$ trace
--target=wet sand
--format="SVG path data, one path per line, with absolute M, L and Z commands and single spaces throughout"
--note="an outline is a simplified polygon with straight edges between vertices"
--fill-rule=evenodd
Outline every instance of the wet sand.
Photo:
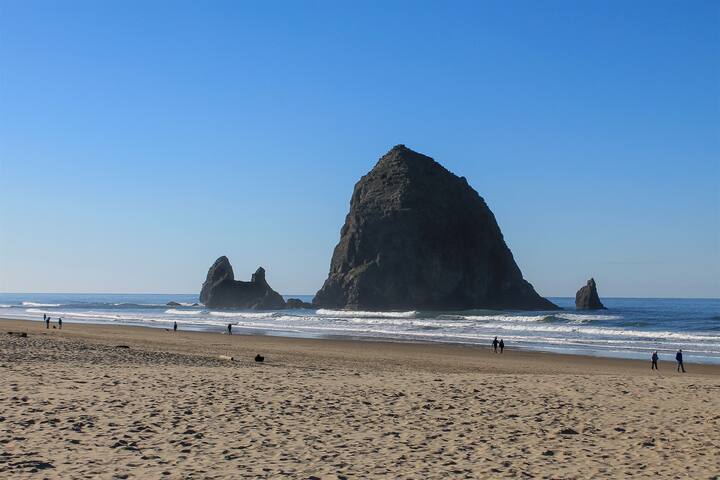
M 65 324 L 63 330 L 45 329 L 41 323 L 0 319 L 0 478 L 323 478 L 619 478 L 720 478 L 720 366 L 687 364 L 688 374 L 677 374 L 673 362 L 660 362 L 660 372 L 652 372 L 646 362 L 507 350 L 502 356 L 487 348 L 430 344 L 409 344 L 343 340 L 318 340 L 168 331 L 141 327 Z M 267 357 L 262 365 L 252 361 L 257 352 Z M 27 333 L 27 337 L 6 334 L 10 331 Z M 232 361 L 218 359 L 220 355 L 235 357 Z

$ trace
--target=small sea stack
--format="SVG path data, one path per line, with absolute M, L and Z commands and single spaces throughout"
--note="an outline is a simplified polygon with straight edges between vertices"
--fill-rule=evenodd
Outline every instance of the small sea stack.
M 600 301 L 595 280 L 591 278 L 586 285 L 579 289 L 576 294 L 575 304 L 578 310 L 590 310 L 605 309 L 604 305 Z
M 295 298 L 289 298 L 286 302 L 286 307 L 289 309 L 312 309 L 313 307 L 312 303 L 305 302 L 299 299 Z
M 221 255 L 210 268 L 201 289 L 200 298 L 201 303 L 210 308 L 234 308 L 272 310 L 285 308 L 285 302 L 281 295 L 272 289 L 268 284 L 265 278 L 265 270 L 260 266 L 248 282 L 235 280 L 233 269 L 227 257 Z

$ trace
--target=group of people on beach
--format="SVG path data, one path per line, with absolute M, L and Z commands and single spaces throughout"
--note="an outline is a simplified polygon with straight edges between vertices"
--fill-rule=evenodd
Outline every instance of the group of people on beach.
M 682 349 L 679 349 L 676 353 L 675 358 L 677 365 L 677 372 L 687 373 L 684 367 L 683 354 Z M 499 353 L 503 353 L 505 346 L 504 339 L 498 339 L 497 335 L 492 342 L 494 353 L 498 353 L 499 348 Z M 657 351 L 653 351 L 651 358 L 651 370 L 659 370 L 658 366 L 659 356 Z
M 686 373 L 684 366 L 682 349 L 679 349 L 676 353 L 675 358 L 677 365 L 677 371 L 679 372 Z M 659 356 L 657 351 L 654 351 L 651 357 L 651 370 L 659 370 L 658 365 Z
M 499 349 L 501 354 L 503 353 L 505 346 L 504 340 L 502 339 L 501 338 L 498 342 L 498 337 L 495 337 L 492 343 L 493 349 L 494 349 L 494 353 L 498 353 L 498 347 Z
M 46 329 L 50 329 L 51 317 L 46 315 L 47 314 L 43 314 L 43 321 L 46 325 Z M 62 325 L 63 323 L 62 318 L 58 317 L 58 328 L 62 330 Z

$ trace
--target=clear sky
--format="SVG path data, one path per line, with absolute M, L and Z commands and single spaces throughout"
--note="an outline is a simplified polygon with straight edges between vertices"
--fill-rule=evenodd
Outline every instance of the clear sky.
M 720 1 L 640 1 L 306 2 L 56 1 L 0 0 L 0 292 L 198 292 L 210 264 L 220 255 L 228 255 L 240 280 L 264 265 L 271 286 L 285 294 L 314 294 L 324 281 L 355 182 L 393 145 L 401 143 L 431 156 L 468 181 L 489 203 L 525 277 L 545 296 L 570 296 L 593 275 L 603 296 L 720 297 Z

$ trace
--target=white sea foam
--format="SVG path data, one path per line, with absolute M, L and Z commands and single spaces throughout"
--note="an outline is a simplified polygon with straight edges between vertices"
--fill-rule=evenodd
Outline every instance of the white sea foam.
M 436 328 L 448 328 L 467 327 L 472 325 L 472 322 L 464 321 L 443 320 L 431 319 L 408 319 L 386 318 L 366 318 L 360 317 L 358 318 L 348 318 L 347 321 L 354 324 L 377 325 L 390 325 L 409 328 L 416 327 L 425 328 L 429 327 Z
M 85 319 L 114 320 L 112 321 L 136 321 L 140 322 L 145 321 L 167 321 L 161 317 L 152 317 L 141 314 L 115 313 L 109 313 L 90 311 L 83 312 L 69 311 L 52 311 L 53 317 L 63 317 Z M 26 310 L 27 313 L 41 314 L 46 312 L 40 309 L 31 308 Z
M 321 316 L 339 318 L 413 318 L 417 315 L 416 311 L 393 312 L 387 311 L 380 311 L 376 312 L 364 311 L 337 310 L 323 309 L 317 309 L 316 314 Z
M 173 309 L 169 309 L 165 311 L 166 314 L 179 315 L 196 315 L 202 313 L 202 310 L 183 310 Z
M 610 328 L 592 327 L 554 326 L 547 325 L 539 326 L 534 325 L 502 324 L 485 324 L 477 325 L 483 328 L 518 331 L 570 333 L 590 335 L 612 336 L 619 337 L 631 337 L 686 340 L 711 341 L 720 341 L 720 336 L 712 336 L 696 335 L 664 331 L 643 331 L 614 329 Z
M 562 313 L 558 313 L 553 316 L 563 319 L 581 323 L 592 321 L 605 320 L 618 320 L 623 318 L 622 316 L 614 315 L 600 315 L 584 314 Z
M 4 304 L 0 304 L 0 308 L 12 308 L 12 305 Z
M 472 315 L 462 316 L 461 317 L 468 320 L 485 322 L 488 321 L 517 322 L 541 322 L 546 320 L 551 315 L 536 315 L 532 316 L 522 315 L 488 315 L 484 316 Z
M 23 301 L 22 304 L 23 306 L 36 307 L 58 307 L 62 304 L 39 303 Z
M 210 311 L 210 315 L 223 317 L 234 318 L 269 318 L 275 316 L 275 312 L 232 312 Z

